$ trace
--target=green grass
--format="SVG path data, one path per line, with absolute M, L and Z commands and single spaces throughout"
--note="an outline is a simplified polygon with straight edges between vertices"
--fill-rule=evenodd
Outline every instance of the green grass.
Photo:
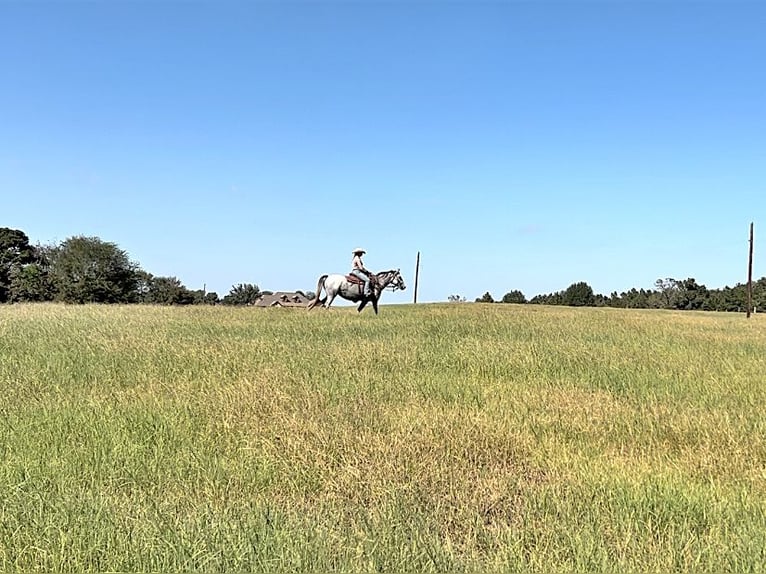
M 346 308 L 313 311 L 249 308 L 21 305 L 0 306 L 0 571 L 226 571 L 697 572 L 763 572 L 766 563 L 766 317 L 742 315 L 504 305 L 446 304 L 383 307 L 379 316 Z

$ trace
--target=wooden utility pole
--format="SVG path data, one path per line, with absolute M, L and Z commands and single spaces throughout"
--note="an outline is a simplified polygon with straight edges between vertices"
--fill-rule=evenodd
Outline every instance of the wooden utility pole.
M 419 253 L 418 251 L 416 261 L 415 277 L 414 290 L 414 299 L 413 303 L 416 304 L 417 300 L 418 287 L 419 273 L 420 251 Z
M 753 223 L 751 222 L 750 226 L 749 249 L 748 277 L 747 294 L 747 311 L 746 315 L 749 320 L 752 308 L 752 273 L 753 251 Z

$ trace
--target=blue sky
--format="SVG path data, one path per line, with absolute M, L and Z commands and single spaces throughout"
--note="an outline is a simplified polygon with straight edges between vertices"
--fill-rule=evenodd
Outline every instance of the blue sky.
M 497 299 L 514 289 L 531 298 L 585 280 L 598 294 L 652 286 L 657 278 L 693 278 L 713 289 L 746 281 L 749 223 L 756 222 L 754 276 L 766 275 L 758 238 L 766 196 L 766 3 L 726 1 L 396 2 L 66 1 L 0 1 L 0 226 L 23 229 L 34 243 L 52 243 L 80 234 L 116 243 L 147 271 L 225 295 L 235 283 L 253 283 L 270 290 L 314 289 L 321 273 L 348 271 L 353 247 L 367 248 L 365 262 L 373 271 L 401 267 L 411 289 L 383 296 L 386 303 L 412 301 L 416 253 L 421 252 L 419 301 L 445 301 L 451 293 L 473 299 L 488 291 Z

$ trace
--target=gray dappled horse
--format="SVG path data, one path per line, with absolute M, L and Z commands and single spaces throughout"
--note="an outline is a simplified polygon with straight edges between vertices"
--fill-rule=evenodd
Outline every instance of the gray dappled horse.
M 332 274 L 323 275 L 319 278 L 315 297 L 307 306 L 308 311 L 319 304 L 328 309 L 337 295 L 345 299 L 354 302 L 359 302 L 358 312 L 361 312 L 366 305 L 371 302 L 376 314 L 378 313 L 378 301 L 384 289 L 389 288 L 393 290 L 406 289 L 405 283 L 398 269 L 376 273 L 370 275 L 372 294 L 367 297 L 363 291 L 364 287 L 363 282 L 358 278 L 352 275 Z M 320 299 L 322 289 L 325 289 L 326 296 Z

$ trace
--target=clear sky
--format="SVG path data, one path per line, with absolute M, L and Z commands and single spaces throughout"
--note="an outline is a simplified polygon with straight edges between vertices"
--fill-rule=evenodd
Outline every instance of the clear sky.
M 749 223 L 755 221 L 755 278 L 766 275 L 766 263 L 758 239 L 766 207 L 766 2 L 620 1 L 393 2 L 73 1 L 0 0 L 0 226 L 23 229 L 34 243 L 53 243 L 80 234 L 116 243 L 149 273 L 177 277 L 190 289 L 206 288 L 224 297 L 235 283 L 254 283 L 267 290 L 314 290 L 319 274 L 349 271 L 352 248 L 366 248 L 365 264 L 374 271 L 400 267 L 410 288 L 405 293 L 385 294 L 383 302 L 411 302 L 417 252 L 421 253 L 419 301 L 444 301 L 453 293 L 473 299 L 488 291 L 497 299 L 514 289 L 532 298 L 585 280 L 598 294 L 652 287 L 656 278 L 694 278 L 711 289 L 746 282 Z

